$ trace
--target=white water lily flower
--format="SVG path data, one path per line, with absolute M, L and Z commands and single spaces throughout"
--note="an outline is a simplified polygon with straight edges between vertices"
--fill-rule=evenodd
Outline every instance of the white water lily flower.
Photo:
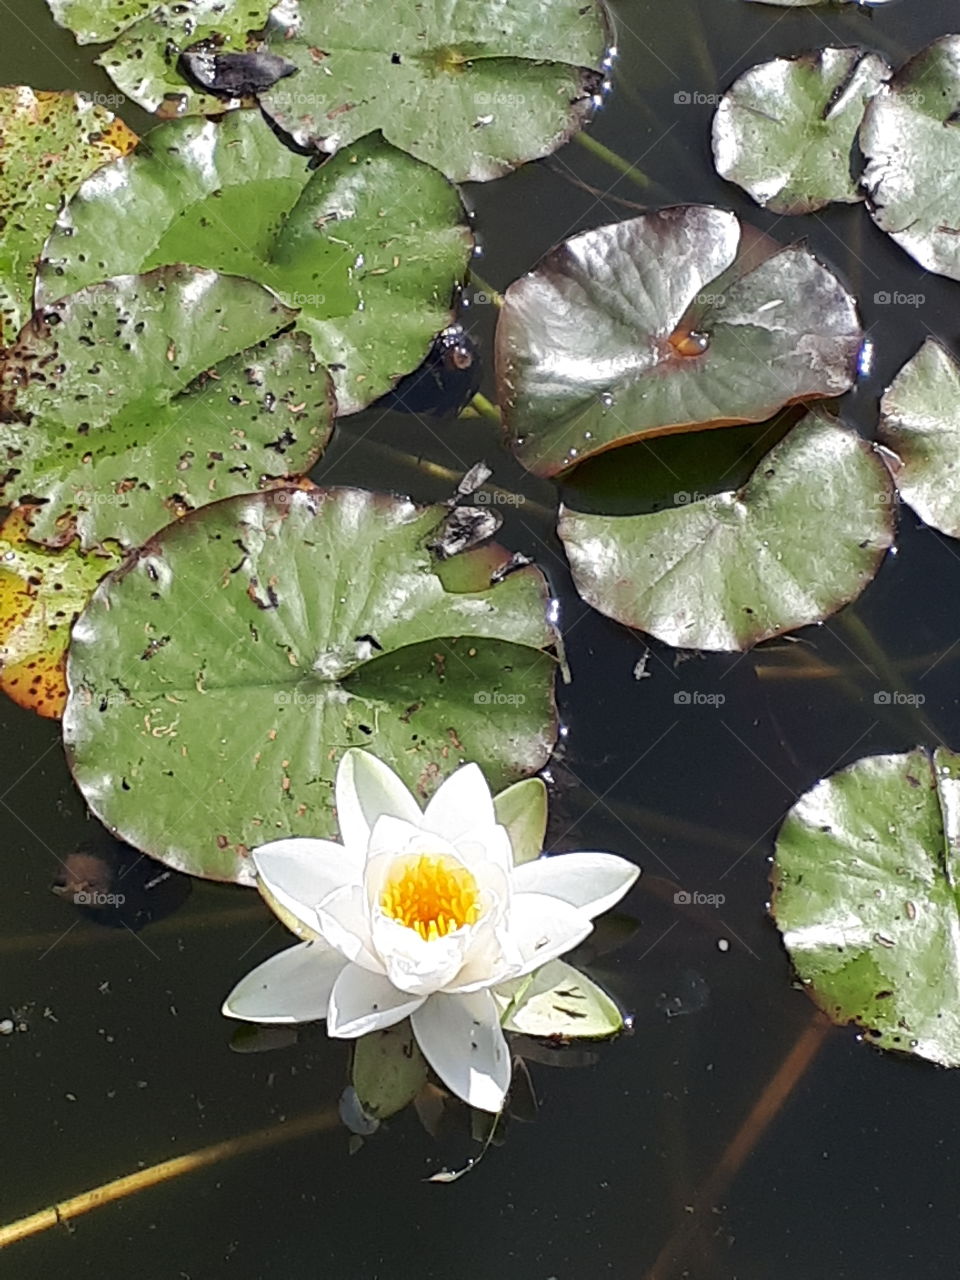
M 315 939 L 279 953 L 245 976 L 222 1006 L 228 1016 L 261 1023 L 287 1023 L 326 1019 L 332 1037 L 355 1038 L 409 1018 L 425 1058 L 449 1089 L 473 1107 L 499 1111 L 510 1081 L 510 1061 L 492 989 L 531 972 L 578 945 L 592 929 L 592 918 L 611 907 L 628 891 L 640 872 L 632 863 L 611 854 L 586 852 L 547 856 L 515 866 L 508 831 L 497 823 L 491 793 L 477 764 L 464 765 L 442 784 L 424 810 L 394 772 L 374 755 L 353 748 L 344 754 L 336 777 L 336 803 L 342 843 L 306 838 L 281 839 L 252 851 L 262 888 Z

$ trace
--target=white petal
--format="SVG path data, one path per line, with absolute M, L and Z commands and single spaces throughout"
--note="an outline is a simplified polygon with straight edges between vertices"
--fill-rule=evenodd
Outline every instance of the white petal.
M 234 1018 L 261 1023 L 293 1023 L 319 1020 L 326 1017 L 328 1004 L 335 982 L 345 964 L 342 956 L 321 942 L 300 944 L 278 953 L 247 974 L 235 987 L 222 1006 L 223 1013 Z
M 460 768 L 444 781 L 429 802 L 422 816 L 422 826 L 454 844 L 470 832 L 496 826 L 496 820 L 491 793 L 481 770 L 477 764 L 471 763 Z
M 340 1038 L 356 1038 L 369 1032 L 391 1026 L 418 1010 L 423 1002 L 423 997 L 411 997 L 406 993 L 398 991 L 387 978 L 353 965 L 347 965 L 340 974 L 330 994 L 327 1017 L 329 1035 Z
M 500 1025 L 495 1001 L 487 991 L 472 995 L 456 996 L 440 994 L 432 996 L 412 1016 L 412 1027 L 421 1049 L 432 1068 L 450 1090 L 472 1107 L 497 1113 L 501 1108 L 510 1082 L 511 1060 Z
M 359 883 L 362 877 L 363 855 L 330 841 L 305 838 L 290 838 L 269 843 L 253 850 L 253 857 L 259 878 L 279 903 L 310 928 L 316 929 L 316 906 L 334 890 L 348 883 Z
M 524 957 L 496 917 L 486 917 L 474 926 L 462 968 L 444 989 L 446 994 L 464 994 L 498 985 L 504 982 L 522 967 Z
M 344 753 L 339 765 L 336 778 L 336 807 L 341 839 L 349 848 L 366 849 L 371 830 L 380 816 L 388 814 L 418 826 L 422 816 L 419 804 L 401 779 L 386 764 L 370 753 L 354 748 Z
M 572 949 L 585 939 L 592 930 L 592 923 L 584 912 L 556 897 L 534 893 L 516 893 L 513 898 L 508 923 L 509 939 L 519 950 L 523 958 L 519 969 L 512 976 L 528 973 L 550 960 Z
M 441 989 L 453 980 L 462 967 L 470 938 L 471 926 L 467 926 L 443 937 L 427 941 L 414 930 L 378 912 L 372 922 L 373 948 L 392 983 L 399 989 L 423 998 Z
M 374 972 L 382 974 L 383 968 L 373 950 L 367 913 L 361 886 L 351 885 L 335 891 L 318 905 L 316 914 L 319 929 L 325 941 L 346 959 Z
M 608 853 L 579 852 L 542 857 L 516 867 L 513 876 L 513 888 L 516 893 L 535 893 L 553 896 L 581 909 L 588 917 L 593 918 L 607 910 L 623 897 L 639 876 L 641 870 L 627 860 Z
M 387 814 L 377 819 L 370 834 L 367 850 L 367 862 L 386 854 L 395 855 L 424 852 L 431 853 L 445 853 L 456 857 L 455 847 L 448 841 L 417 825 Z
M 455 843 L 457 855 L 476 873 L 480 867 L 495 865 L 508 875 L 512 872 L 514 859 L 510 837 L 505 827 L 495 824 L 491 826 L 473 828 L 458 838 Z

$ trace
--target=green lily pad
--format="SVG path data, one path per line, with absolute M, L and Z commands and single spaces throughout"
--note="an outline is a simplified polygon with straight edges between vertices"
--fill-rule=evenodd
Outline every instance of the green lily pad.
M 290 334 L 262 342 L 296 318 L 271 293 L 250 281 L 192 267 L 163 267 L 141 276 L 122 276 L 87 288 L 43 308 L 24 329 L 0 370 L 0 447 L 9 466 L 0 490 L 3 501 L 42 501 L 33 516 L 31 537 L 45 545 L 62 546 L 77 535 L 84 550 L 113 538 L 127 546 L 136 545 L 172 519 L 197 506 L 303 474 L 319 456 L 332 428 L 333 396 L 328 373 L 316 363 L 305 335 Z
M 39 92 L 25 86 L 0 87 L 0 208 L 2 212 L 2 235 L 0 239 L 0 347 L 13 340 L 31 313 L 36 262 L 63 196 L 70 195 L 88 175 L 102 165 L 124 154 L 137 144 L 137 136 L 104 107 L 93 103 L 87 96 L 71 92 Z
M 543 851 L 548 818 L 548 799 L 546 785 L 541 778 L 522 779 L 494 797 L 494 807 L 497 821 L 507 829 L 512 846 L 514 866 L 537 859 Z
M 761 641 L 825 618 L 860 594 L 874 576 L 893 541 L 893 487 L 885 467 L 870 446 L 857 435 L 816 411 L 809 414 L 766 455 L 744 487 L 648 514 L 610 516 L 579 513 L 563 507 L 558 527 L 580 596 L 599 611 L 679 648 L 742 651 Z
M 814 1000 L 835 1022 L 858 1022 L 878 1046 L 905 1051 L 946 1066 L 960 1066 L 960 944 L 957 926 L 957 851 L 960 840 L 960 757 L 940 747 L 933 754 L 920 747 L 912 752 L 866 757 L 815 786 L 791 809 L 777 837 L 772 912 L 798 973 Z
M 428 1066 L 413 1034 L 409 1018 L 391 1027 L 362 1036 L 353 1044 L 352 1083 L 364 1114 L 372 1119 L 383 1120 L 400 1111 L 416 1097 L 427 1080 Z
M 539 0 L 536 5 L 504 4 L 499 0 L 473 0 L 468 4 L 437 6 L 413 15 L 411 9 L 370 0 L 303 0 L 288 24 L 275 20 L 270 48 L 296 64 L 300 73 L 259 95 L 262 109 L 299 147 L 331 153 L 372 131 L 381 130 L 388 141 L 436 167 L 456 181 L 494 179 L 525 161 L 551 153 L 582 125 L 600 88 L 609 31 L 602 8 L 595 0 Z
M 883 396 L 878 436 L 881 442 L 896 455 L 891 464 L 896 485 L 902 497 L 927 524 L 954 537 L 960 537 L 960 364 L 935 338 L 928 338 L 918 352 L 900 371 Z
M 213 48 L 219 53 L 244 52 L 251 44 L 249 37 L 265 27 L 271 7 L 270 0 L 180 0 L 159 4 L 154 0 L 47 0 L 55 21 L 72 31 L 80 44 L 115 41 L 97 60 L 121 92 L 145 110 L 170 116 L 219 113 L 240 104 L 238 100 L 225 101 L 190 87 L 178 70 L 178 55 L 195 45 Z
M 867 104 L 892 72 L 880 55 L 853 48 L 827 47 L 815 53 L 769 61 L 750 68 L 732 85 L 719 104 L 713 123 L 713 152 L 718 173 L 746 190 L 762 206 L 781 214 L 801 214 L 819 209 L 831 202 L 855 203 L 864 197 L 852 173 L 852 149 Z
M 47 244 L 38 277 L 39 304 L 110 276 L 146 271 L 161 265 L 185 262 L 254 279 L 299 310 L 298 327 L 308 334 L 319 359 L 332 368 L 341 413 L 355 411 L 384 393 L 425 358 L 436 335 L 452 320 L 452 297 L 471 257 L 473 240 L 459 195 L 440 173 L 373 136 L 345 149 L 318 170 L 310 171 L 306 159 L 282 146 L 257 112 L 235 112 L 218 121 L 192 119 L 159 125 L 124 162 L 104 169 L 83 186 L 61 215 Z
M 549 477 L 616 445 L 673 432 L 765 420 L 786 403 L 842 393 L 853 384 L 862 335 L 854 301 L 833 274 L 801 244 L 776 249 L 755 245 L 734 214 L 703 204 L 663 209 L 576 236 L 549 253 L 534 270 L 509 286 L 497 326 L 497 377 L 504 422 L 515 453 L 527 469 Z
M 624 1022 L 622 1013 L 611 997 L 583 973 L 564 961 L 554 959 L 536 972 L 505 1010 L 502 1024 L 505 1030 L 540 1038 L 583 1039 L 602 1039 L 615 1035 L 623 1029 Z
M 30 542 L 30 507 L 14 509 L 0 525 L 0 688 L 17 704 L 47 718 L 60 718 L 66 701 L 66 651 L 73 622 L 88 601 L 98 581 L 120 562 L 121 556 L 111 548 L 84 556 L 73 544 L 55 552 Z
M 960 280 L 960 35 L 948 35 L 934 42 L 903 66 L 872 100 L 860 129 L 860 146 L 868 162 L 862 179 L 873 221 L 927 270 Z
M 543 651 L 555 638 L 546 618 L 547 589 L 540 571 L 528 566 L 490 587 L 489 554 L 464 553 L 454 590 L 425 546 L 448 510 L 354 489 L 308 490 L 289 488 L 229 499 L 200 510 L 163 530 L 103 583 L 74 629 L 68 671 L 71 694 L 64 717 L 64 737 L 78 784 L 94 812 L 124 840 L 179 869 L 214 878 L 254 881 L 249 848 L 291 834 L 336 838 L 332 779 L 344 749 L 361 745 L 388 762 L 423 800 L 464 760 L 477 761 L 495 789 L 543 766 L 555 741 L 554 659 Z
M 55 21 L 61 26 L 71 31 L 79 44 L 106 43 L 157 8 L 157 0 L 47 0 L 48 6 Z

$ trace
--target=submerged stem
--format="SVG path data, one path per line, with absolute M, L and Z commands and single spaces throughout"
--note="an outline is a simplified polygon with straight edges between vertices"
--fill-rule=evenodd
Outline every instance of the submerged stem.
M 499 408 L 480 392 L 477 392 L 470 402 L 469 407 L 473 408 L 478 416 L 490 419 L 499 423 L 501 419 Z
M 715 1223 L 711 1210 L 766 1132 L 815 1058 L 831 1025 L 825 1016 L 817 1011 L 801 1033 L 722 1154 L 713 1171 L 701 1186 L 694 1200 L 692 1217 L 669 1237 L 646 1275 L 644 1280 L 666 1280 L 679 1274 L 678 1267 L 688 1252 L 698 1232 Z
M 504 306 L 504 298 L 502 294 L 492 286 L 470 266 L 470 282 L 479 287 L 481 292 L 485 294 L 493 303 L 498 309 Z
M 586 132 L 579 132 L 573 136 L 579 144 L 628 178 L 641 188 L 648 189 L 653 185 L 653 180 L 634 164 L 628 161 Z
M 76 1218 L 100 1206 L 111 1203 L 175 1178 L 233 1157 L 247 1154 L 333 1127 L 339 1119 L 335 1110 L 329 1108 L 312 1112 L 293 1121 L 261 1129 L 173 1158 L 111 1181 L 45 1208 L 0 1228 L 0 1248 L 4 1247 Z

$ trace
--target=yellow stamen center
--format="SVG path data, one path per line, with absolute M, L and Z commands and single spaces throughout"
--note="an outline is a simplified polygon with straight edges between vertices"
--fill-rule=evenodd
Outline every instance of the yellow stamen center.
M 475 923 L 480 913 L 480 893 L 475 877 L 453 858 L 442 854 L 414 854 L 396 858 L 385 880 L 380 895 L 380 905 L 385 914 L 407 927 L 415 930 L 425 940 L 430 941 L 448 935 L 464 925 Z

